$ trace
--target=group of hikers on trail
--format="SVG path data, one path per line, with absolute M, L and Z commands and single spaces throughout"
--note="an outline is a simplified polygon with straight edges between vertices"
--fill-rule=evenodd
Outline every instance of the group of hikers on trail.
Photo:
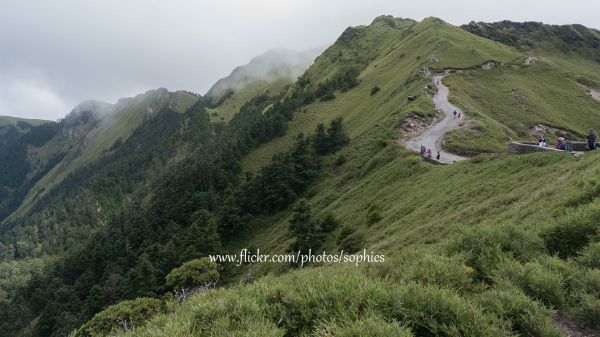
M 588 151 L 597 149 L 596 141 L 597 137 L 597 133 L 593 128 L 586 137 L 586 148 Z M 559 150 L 563 150 L 568 152 L 572 152 L 572 144 L 567 142 L 564 137 L 559 137 L 556 141 L 554 148 Z M 546 141 L 543 133 L 538 140 L 538 147 L 547 147 Z
M 421 145 L 420 150 L 421 157 L 422 156 L 424 156 L 431 159 L 432 157 L 432 152 L 431 148 L 427 148 L 423 145 Z M 436 157 L 436 158 L 439 162 L 441 155 L 440 157 L 440 153 L 438 150 Z
M 453 113 L 454 118 L 456 119 L 460 119 L 462 118 L 462 114 L 461 112 L 457 112 L 457 110 L 454 110 Z

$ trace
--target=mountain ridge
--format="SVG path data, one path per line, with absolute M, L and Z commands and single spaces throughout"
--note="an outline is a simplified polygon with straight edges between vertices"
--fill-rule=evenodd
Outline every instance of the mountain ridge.
M 227 98 L 158 91 L 121 103 L 134 108 L 123 112 L 123 137 L 110 132 L 92 153 L 95 157 L 70 171 L 34 203 L 2 227 L 0 253 L 13 270 L 22 266 L 25 282 L 0 285 L 12 300 L 0 300 L 0 330 L 27 336 L 147 335 L 164 336 L 197 334 L 284 335 L 366 335 L 383 326 L 390 335 L 498 336 L 525 334 L 553 337 L 561 336 L 552 320 L 554 307 L 590 325 L 594 320 L 582 314 L 594 307 L 597 272 L 577 256 L 587 250 L 593 255 L 598 183 L 594 177 L 596 153 L 576 158 L 553 152 L 516 156 L 504 154 L 504 137 L 538 138 L 528 131 L 532 124 L 544 123 L 583 134 L 586 127 L 600 122 L 600 106 L 584 94 L 581 76 L 595 82 L 594 55 L 577 54 L 582 63 L 568 62 L 553 49 L 538 55 L 537 63 L 526 65 L 527 51 L 479 36 L 433 17 L 418 21 L 380 16 L 367 26 L 349 27 L 295 80 L 276 84 L 253 80 Z M 235 253 L 249 246 L 274 255 L 297 249 L 355 252 L 365 249 L 390 256 L 389 264 L 365 267 L 317 265 L 297 272 L 290 264 L 223 265 L 220 271 L 223 288 L 198 293 L 182 304 L 172 300 L 165 276 L 184 262 L 216 253 Z M 429 127 L 437 115 L 432 100 L 431 73 L 452 68 L 443 84 L 450 86 L 450 101 L 467 112 L 468 120 L 444 139 L 452 147 L 476 152 L 475 158 L 452 165 L 435 165 L 397 145 L 397 139 L 408 136 L 400 126 L 410 117 Z M 73 144 L 72 154 L 93 148 L 78 141 L 99 125 L 93 111 L 82 109 L 70 117 L 82 130 Z M 133 331 L 124 332 L 118 322 L 121 313 L 158 303 L 157 315 L 142 314 Z M 26 272 L 28 258 L 54 255 L 43 271 Z M 561 243 L 561 235 L 574 236 L 571 247 Z M 492 59 L 496 65 L 488 69 L 475 67 Z M 335 139 L 339 147 L 325 147 Z M 242 283 L 261 277 L 250 286 Z M 547 134 L 549 142 L 560 134 Z

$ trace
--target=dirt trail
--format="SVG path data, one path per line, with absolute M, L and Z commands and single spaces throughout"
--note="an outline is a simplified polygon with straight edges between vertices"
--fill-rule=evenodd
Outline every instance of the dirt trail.
M 434 160 L 439 150 L 440 156 L 439 162 L 448 164 L 468 159 L 442 150 L 442 146 L 443 136 L 448 132 L 460 127 L 460 120 L 454 117 L 453 113 L 455 110 L 462 115 L 461 120 L 464 120 L 464 113 L 457 107 L 448 102 L 449 88 L 442 83 L 442 80 L 447 74 L 433 76 L 433 85 L 438 87 L 438 93 L 433 97 L 433 101 L 436 106 L 445 116 L 443 120 L 433 126 L 417 137 L 404 141 L 403 144 L 407 149 L 414 151 L 419 152 L 422 145 L 432 150 L 432 156 Z

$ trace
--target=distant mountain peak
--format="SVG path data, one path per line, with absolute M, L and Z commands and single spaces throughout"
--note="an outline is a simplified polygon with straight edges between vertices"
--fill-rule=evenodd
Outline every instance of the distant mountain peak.
M 207 93 L 207 97 L 217 97 L 227 90 L 238 90 L 253 82 L 264 80 L 268 81 L 283 78 L 287 78 L 294 79 L 303 73 L 313 62 L 316 57 L 321 53 L 324 48 L 315 48 L 305 51 L 295 51 L 283 49 L 274 49 L 251 59 L 249 63 L 245 65 L 236 67 L 229 76 L 223 78 L 218 81 L 211 87 Z

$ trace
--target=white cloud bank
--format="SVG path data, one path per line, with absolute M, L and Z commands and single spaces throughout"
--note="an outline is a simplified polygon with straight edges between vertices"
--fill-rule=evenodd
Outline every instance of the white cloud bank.
M 113 102 L 120 97 L 131 95 L 153 88 L 186 89 L 203 93 L 218 79 L 229 74 L 235 66 L 247 63 L 253 57 L 275 48 L 303 50 L 332 43 L 347 26 L 370 23 L 374 17 L 383 14 L 419 19 L 435 15 L 455 25 L 472 21 L 497 21 L 505 19 L 516 21 L 539 21 L 555 24 L 579 23 L 600 29 L 600 0 L 553 1 L 549 0 L 507 1 L 441 0 L 418 1 L 412 0 L 222 0 L 218 1 L 182 0 L 113 0 L 93 1 L 71 0 L 42 1 L 26 0 L 0 0 L 0 114 L 54 119 L 63 116 L 76 104 L 89 98 Z

